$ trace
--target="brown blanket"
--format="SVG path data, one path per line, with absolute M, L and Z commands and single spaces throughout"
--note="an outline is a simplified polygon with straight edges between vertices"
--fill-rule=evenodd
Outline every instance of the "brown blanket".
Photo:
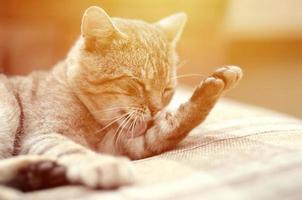
M 122 199 L 129 200 L 170 200 L 186 199 L 190 200 L 197 199 L 281 199 L 302 199 L 302 122 L 297 119 L 262 109 L 233 102 L 229 100 L 222 100 L 215 108 L 205 123 L 196 128 L 176 149 L 157 156 L 133 162 L 138 170 L 137 183 L 131 186 L 109 191 L 98 191 L 90 190 L 80 186 L 68 186 L 18 195 L 17 199 L 32 200 L 45 199 L 54 200 L 58 199 L 71 200 L 80 200 L 109 199 L 118 200 Z M 180 97 L 176 96 L 176 101 L 181 101 Z M 183 92 L 180 96 L 184 97 Z

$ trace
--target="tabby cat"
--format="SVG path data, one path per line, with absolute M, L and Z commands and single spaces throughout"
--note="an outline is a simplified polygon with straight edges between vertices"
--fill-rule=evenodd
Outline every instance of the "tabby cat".
M 52 177 L 60 178 L 64 176 L 69 183 L 75 183 L 85 185 L 92 188 L 111 188 L 133 183 L 135 173 L 128 158 L 133 159 L 140 159 L 159 154 L 174 147 L 187 136 L 190 131 L 204 120 L 218 99 L 224 91 L 231 88 L 240 80 L 242 73 L 240 68 L 232 66 L 220 68 L 207 78 L 201 82 L 187 102 L 179 106 L 178 110 L 172 112 L 165 109 L 173 95 L 176 84 L 176 68 L 178 61 L 175 49 L 186 21 L 186 15 L 182 13 L 176 14 L 151 24 L 143 21 L 115 18 L 110 18 L 103 9 L 96 7 L 89 7 L 82 18 L 81 36 L 70 51 L 66 59 L 47 72 L 34 72 L 27 76 L 12 77 L 0 76 L 0 160 L 0 183 L 9 184 L 19 187 L 26 174 L 31 173 L 29 177 L 33 178 L 39 175 L 43 176 L 43 180 L 38 184 L 51 184 L 47 180 L 53 180 Z M 27 184 L 31 181 L 27 176 Z M 42 187 L 35 184 L 36 188 Z

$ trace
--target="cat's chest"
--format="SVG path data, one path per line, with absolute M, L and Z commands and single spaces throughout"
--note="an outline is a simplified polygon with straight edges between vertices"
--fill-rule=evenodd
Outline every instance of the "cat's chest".
M 52 133 L 54 132 L 65 136 L 84 146 L 94 149 L 104 136 L 100 132 L 101 126 L 94 118 L 88 110 L 78 98 L 63 84 L 57 82 L 55 78 L 47 74 L 33 74 L 27 77 L 22 77 L 17 80 L 12 80 L 16 89 L 17 96 L 19 97 L 20 108 L 22 111 L 21 123 L 23 134 L 39 134 Z
M 44 122 L 47 127 L 51 127 L 54 131 L 64 135 L 78 143 L 91 148 L 92 150 L 99 143 L 103 136 L 100 134 L 101 126 L 87 110 L 80 105 L 74 104 L 71 106 L 70 104 L 66 109 L 66 106 L 64 111 L 54 113 L 45 117 L 50 120 L 44 121 Z
M 101 138 L 101 135 L 96 133 L 101 129 L 100 125 L 89 112 L 87 109 L 78 99 L 63 88 L 57 87 L 53 84 L 51 88 L 46 88 L 46 84 L 44 83 L 35 88 L 35 93 L 31 92 L 27 92 L 31 90 L 23 90 L 19 93 L 23 116 L 22 118 L 24 134 L 29 134 L 53 132 L 63 135 L 87 147 L 94 148 Z
M 69 137 L 72 137 L 74 141 L 77 138 L 81 140 L 76 142 L 80 142 L 84 140 L 88 144 L 90 148 L 95 149 L 98 143 L 102 140 L 103 136 L 100 131 L 102 128 L 100 124 L 96 122 L 96 120 L 88 113 L 78 114 L 80 113 L 73 113 L 77 116 L 75 118 L 69 122 L 69 126 L 67 126 L 67 130 L 64 130 L 63 133 Z

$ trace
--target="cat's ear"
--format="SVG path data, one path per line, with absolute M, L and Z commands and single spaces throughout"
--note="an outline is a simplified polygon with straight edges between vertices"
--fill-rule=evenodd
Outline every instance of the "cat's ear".
M 157 22 L 156 25 L 162 29 L 170 42 L 175 44 L 179 39 L 182 33 L 184 27 L 187 20 L 187 15 L 184 13 L 179 13 L 172 15 L 165 18 Z
M 100 7 L 92 6 L 87 9 L 84 14 L 82 19 L 81 32 L 82 36 L 85 38 L 97 38 L 103 41 L 108 41 L 114 37 L 117 36 L 125 37 L 125 35 L 116 28 L 108 14 L 101 8 Z

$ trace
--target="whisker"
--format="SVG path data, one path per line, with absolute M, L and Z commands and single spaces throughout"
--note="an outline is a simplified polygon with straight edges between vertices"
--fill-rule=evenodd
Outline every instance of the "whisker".
M 123 130 L 131 119 L 132 116 L 135 111 L 134 111 L 130 114 L 129 115 L 123 122 L 119 128 L 117 132 L 117 136 L 116 138 L 115 145 L 116 147 L 119 141 L 119 139 L 121 135 Z M 121 130 L 120 128 L 121 126 Z
M 188 60 L 183 60 L 177 64 L 176 67 L 178 69 L 182 68 L 184 65 L 188 63 Z
M 200 74 L 185 74 L 177 76 L 174 78 L 176 79 L 188 77 L 195 77 L 193 76 L 197 77 L 201 77 L 204 78 L 207 76 Z
M 142 109 L 138 107 L 124 106 L 122 107 L 116 107 L 105 109 L 106 110 L 93 111 L 93 113 L 101 113 L 114 110 L 124 108 L 128 108 L 137 110 L 141 110 Z
M 133 125 L 134 121 L 133 119 L 130 123 L 130 124 L 127 130 L 126 135 L 128 135 L 129 131 Z
M 122 123 L 119 125 L 117 129 L 113 135 L 113 138 L 115 138 L 115 144 L 114 144 L 116 147 L 116 143 L 118 142 L 116 142 L 119 130 L 125 121 L 129 116 L 125 116 L 125 119 L 123 119 Z
M 131 128 L 131 138 L 135 137 L 133 135 L 134 130 L 133 132 L 135 125 L 136 127 L 136 123 L 138 116 L 135 116 L 135 120 L 133 120 Z M 130 131 L 130 128 L 129 129 Z
M 139 123 L 145 123 L 145 117 L 142 113 L 139 118 Z
M 121 115 L 116 116 L 111 118 L 98 118 L 98 120 L 106 121 L 111 120 L 113 120 L 117 118 L 121 117 Z M 129 114 L 129 112 L 124 114 L 122 115 Z M 131 112 L 131 111 L 130 110 L 130 112 Z M 110 122 L 109 121 L 109 123 L 110 123 Z
M 128 135 L 129 131 L 133 125 L 134 120 L 133 122 L 132 118 L 134 114 L 133 112 L 130 118 L 129 117 L 130 124 L 128 128 L 127 129 L 126 135 Z M 121 130 L 121 134 L 122 132 L 124 130 Z
M 139 118 L 138 123 L 143 123 L 142 120 L 142 116 L 143 118 L 142 114 Z
M 125 117 L 125 118 L 120 124 L 115 133 L 113 134 L 116 135 L 119 131 L 119 130 L 124 124 L 128 119 L 130 117 L 131 113 L 128 113 L 128 115 L 123 117 Z M 134 112 L 134 111 L 133 110 L 133 112 Z
M 136 111 L 132 112 L 129 116 L 129 118 L 128 118 L 126 123 L 125 123 L 123 127 L 120 131 L 121 135 L 124 128 L 125 128 L 127 124 L 131 121 L 132 117 L 135 112 Z
M 130 113 L 131 112 L 129 112 L 125 114 L 116 118 L 113 119 L 116 119 L 110 122 L 101 129 L 96 132 L 98 133 L 104 130 L 109 127 L 114 123 L 121 119 Z

